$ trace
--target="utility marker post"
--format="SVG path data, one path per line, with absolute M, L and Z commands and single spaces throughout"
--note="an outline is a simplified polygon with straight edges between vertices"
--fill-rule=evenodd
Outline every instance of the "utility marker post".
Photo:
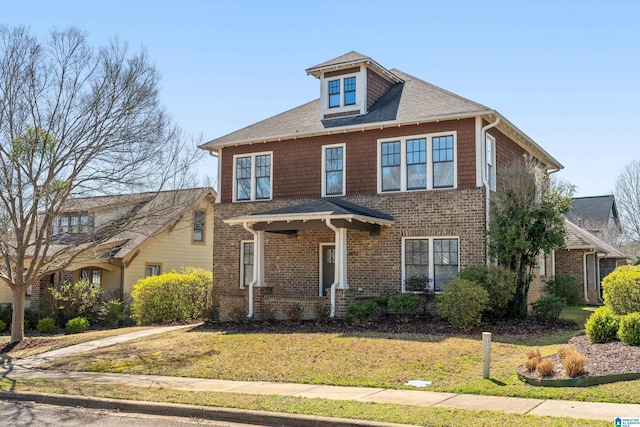
M 483 369 L 482 378 L 485 379 L 490 379 L 490 369 L 491 347 L 491 332 L 482 332 L 482 365 Z

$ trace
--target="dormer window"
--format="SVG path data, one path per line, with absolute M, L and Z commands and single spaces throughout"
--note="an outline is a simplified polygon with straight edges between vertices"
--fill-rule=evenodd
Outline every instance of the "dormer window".
M 82 234 L 89 233 L 92 228 L 92 217 L 87 213 L 66 213 L 52 219 L 51 234 L 53 236 L 61 234 Z
M 350 77 L 349 78 L 345 78 L 343 82 L 344 86 L 344 105 L 354 105 L 356 102 L 356 77 Z
M 329 108 L 340 107 L 340 80 L 333 80 L 328 82 L 329 100 Z
M 353 76 L 342 79 L 330 80 L 327 85 L 328 91 L 328 104 L 329 108 L 335 108 L 345 106 L 356 105 L 356 77 Z M 340 96 L 342 92 L 343 96 Z

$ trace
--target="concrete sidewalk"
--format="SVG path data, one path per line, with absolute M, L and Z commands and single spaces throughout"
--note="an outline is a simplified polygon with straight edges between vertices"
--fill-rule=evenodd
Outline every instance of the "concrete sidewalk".
M 291 396 L 299 397 L 410 405 L 426 407 L 437 407 L 497 411 L 507 413 L 613 421 L 616 417 L 640 417 L 640 404 L 624 404 L 536 399 L 443 393 L 420 390 L 401 390 L 359 387 L 345 387 L 288 383 L 237 381 L 145 375 L 138 375 L 40 370 L 35 368 L 38 364 L 58 358 L 154 334 L 167 332 L 178 329 L 194 327 L 198 325 L 189 325 L 152 329 L 98 340 L 18 360 L 3 366 L 0 372 L 3 378 L 64 380 L 97 384 L 112 384 L 142 387 L 154 387 L 193 391 L 202 391 Z

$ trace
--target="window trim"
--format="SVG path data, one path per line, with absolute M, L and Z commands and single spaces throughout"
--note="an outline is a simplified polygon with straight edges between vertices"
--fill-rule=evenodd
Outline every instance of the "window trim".
M 321 193 L 322 197 L 335 197 L 344 196 L 346 193 L 346 143 L 339 143 L 335 144 L 322 145 L 322 170 Z M 331 194 L 327 194 L 326 190 L 326 179 L 327 175 L 326 164 L 326 151 L 330 148 L 342 148 L 343 157 L 342 158 L 342 189 L 341 193 Z
M 359 114 L 363 114 L 366 110 L 366 74 L 363 68 L 359 71 L 330 77 L 321 77 L 321 108 L 320 112 L 322 119 L 326 115 L 335 114 L 339 114 L 344 112 L 359 111 Z M 356 91 L 355 89 L 355 102 L 352 104 L 345 104 L 344 80 L 355 76 Z M 329 81 L 340 80 L 340 91 L 339 96 L 341 105 L 330 107 L 329 94 Z
M 407 291 L 405 287 L 406 276 L 405 255 L 406 257 L 405 244 L 405 240 L 428 240 L 428 276 L 430 280 L 429 285 L 429 290 L 434 291 L 435 284 L 433 279 L 435 274 L 434 251 L 434 240 L 457 240 L 458 272 L 460 271 L 460 236 L 444 236 L 408 236 L 402 237 L 401 248 L 401 293 L 419 293 L 419 291 Z M 437 291 L 436 294 L 442 293 L 441 291 Z
M 240 240 L 239 261 L 239 272 L 240 282 L 239 280 L 240 289 L 245 289 L 244 280 L 245 279 L 244 274 L 244 245 L 249 243 L 254 244 L 254 265 L 255 263 L 255 244 L 254 240 Z
M 191 243 L 198 245 L 206 245 L 206 235 L 207 209 L 197 208 L 193 210 L 192 220 L 192 224 Z M 201 212 L 204 214 L 202 226 L 202 240 L 195 240 L 196 212 Z
M 237 154 L 233 156 L 232 166 L 233 170 L 232 193 L 232 198 L 233 202 L 252 202 L 269 201 L 273 199 L 273 176 L 274 160 L 273 151 L 267 151 L 263 152 L 259 152 L 242 154 Z M 256 198 L 256 157 L 268 155 L 270 156 L 270 191 L 269 198 L 259 199 Z M 241 158 L 247 158 L 247 157 L 251 158 L 251 177 L 250 198 L 246 200 L 237 200 L 237 179 L 236 175 L 237 167 L 237 160 Z
M 83 276 L 83 272 L 84 270 L 88 270 L 89 274 L 89 278 L 87 281 L 93 285 L 98 286 L 102 286 L 103 273 L 103 269 L 99 267 L 83 267 L 79 269 L 79 279 L 84 281 Z M 93 279 L 94 277 L 94 271 L 98 271 L 100 276 L 100 280 L 99 283 L 95 283 Z
M 485 163 L 484 161 L 485 169 L 485 179 L 487 183 L 487 187 L 492 191 L 496 191 L 496 138 L 488 133 L 486 133 L 485 138 Z M 491 147 L 491 159 L 488 158 L 489 151 L 489 147 Z M 488 167 L 491 166 L 491 169 Z
M 157 275 L 149 275 L 148 272 L 148 267 L 152 267 L 157 266 L 158 268 L 158 274 L 159 276 L 160 274 L 161 276 L 162 272 L 163 263 L 155 262 L 145 262 L 145 278 L 148 277 L 152 277 L 157 276 Z
M 420 191 L 429 191 L 450 190 L 458 188 L 457 140 L 457 130 L 431 133 L 425 134 L 409 135 L 398 137 L 385 138 L 377 140 L 377 190 L 378 194 L 409 192 Z M 453 185 L 449 187 L 434 187 L 433 166 L 433 138 L 445 136 L 453 136 Z M 420 189 L 407 189 L 407 162 L 406 157 L 407 149 L 406 144 L 408 140 L 413 140 L 416 139 L 426 139 L 426 188 Z M 389 190 L 383 191 L 382 186 L 383 182 L 382 171 L 382 143 L 400 141 L 400 190 Z

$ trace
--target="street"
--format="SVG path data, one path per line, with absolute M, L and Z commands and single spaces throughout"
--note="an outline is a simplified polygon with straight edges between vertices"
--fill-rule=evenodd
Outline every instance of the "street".
M 112 411 L 87 409 L 78 407 L 68 407 L 26 402 L 0 401 L 0 419 L 3 426 L 17 427 L 22 426 L 36 427 L 53 426 L 78 427 L 84 426 L 97 427 L 129 427 L 133 425 L 145 427 L 171 427 L 200 425 L 214 427 L 250 427 L 246 424 L 212 421 L 193 418 L 158 416 L 140 414 L 124 413 Z M 253 423 L 251 427 L 257 427 Z

